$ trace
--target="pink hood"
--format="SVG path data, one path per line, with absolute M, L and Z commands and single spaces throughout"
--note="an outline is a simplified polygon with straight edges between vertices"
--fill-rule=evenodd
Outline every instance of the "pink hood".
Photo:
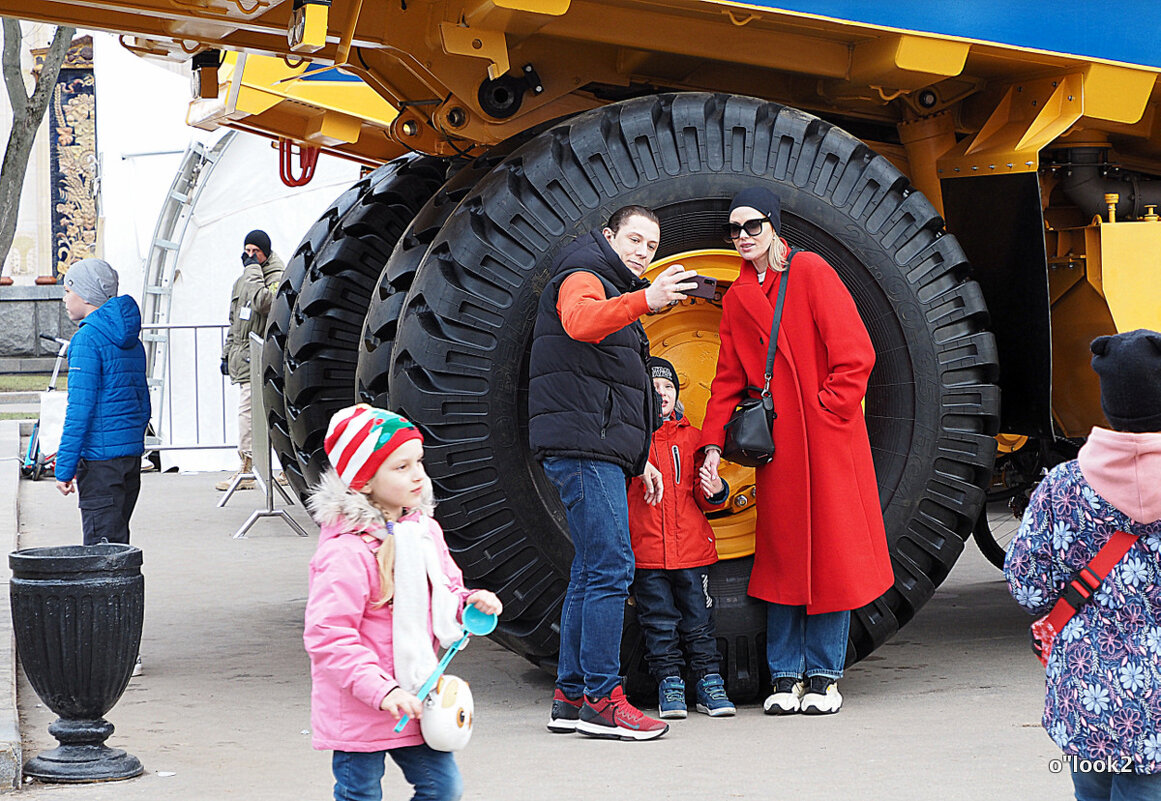
M 1161 519 L 1161 433 L 1132 433 L 1094 427 L 1086 443 L 1079 451 L 1078 464 L 1084 477 L 1096 492 L 1116 508 L 1138 523 L 1148 524 Z

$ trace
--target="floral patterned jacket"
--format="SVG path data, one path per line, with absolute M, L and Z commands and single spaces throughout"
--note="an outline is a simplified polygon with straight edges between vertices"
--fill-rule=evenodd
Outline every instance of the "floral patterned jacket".
M 1004 570 L 1014 599 L 1035 616 L 1048 613 L 1066 584 L 1094 556 L 1118 528 L 1140 536 L 1138 541 L 1112 570 L 1091 602 L 1069 621 L 1056 640 L 1047 667 L 1047 690 L 1043 726 L 1064 753 L 1090 759 L 1132 760 L 1136 773 L 1161 773 L 1161 521 L 1145 524 L 1135 522 L 1096 493 L 1075 460 L 1056 466 L 1036 489 L 1006 558 Z

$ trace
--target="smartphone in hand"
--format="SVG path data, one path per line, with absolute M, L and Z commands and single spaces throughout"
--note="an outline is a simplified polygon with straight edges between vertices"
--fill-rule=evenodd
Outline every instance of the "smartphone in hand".
M 696 297 L 711 300 L 715 299 L 717 293 L 716 286 L 716 279 L 708 276 L 699 275 L 695 275 L 686 280 L 697 283 L 693 289 L 687 290 L 684 294 L 690 297 Z

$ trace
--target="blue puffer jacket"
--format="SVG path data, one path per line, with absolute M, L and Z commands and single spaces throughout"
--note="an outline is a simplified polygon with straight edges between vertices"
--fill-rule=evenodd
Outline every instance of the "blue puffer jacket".
M 68 407 L 55 470 L 57 481 L 68 481 L 74 478 L 78 459 L 96 461 L 141 454 L 144 450 L 144 434 L 150 415 L 150 403 L 147 386 L 145 353 L 140 339 L 141 323 L 140 310 L 132 297 L 122 295 L 112 298 L 83 319 L 69 346 Z

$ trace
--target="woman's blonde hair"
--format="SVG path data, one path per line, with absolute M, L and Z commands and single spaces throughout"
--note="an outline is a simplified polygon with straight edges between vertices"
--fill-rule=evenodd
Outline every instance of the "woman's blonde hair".
M 372 604 L 372 608 L 380 608 L 392 601 L 394 593 L 394 578 L 393 574 L 395 550 L 395 540 L 392 534 L 388 533 L 382 540 L 380 545 L 375 552 L 379 572 L 380 588 L 380 597 Z M 425 476 L 424 489 L 420 503 L 416 508 L 404 509 L 404 516 L 418 510 L 424 515 L 431 516 L 435 509 L 433 490 L 430 478 Z
M 775 230 L 774 235 L 768 254 L 768 258 L 769 266 L 773 269 L 780 272 L 785 270 L 787 266 L 787 257 L 789 253 L 789 248 Z

